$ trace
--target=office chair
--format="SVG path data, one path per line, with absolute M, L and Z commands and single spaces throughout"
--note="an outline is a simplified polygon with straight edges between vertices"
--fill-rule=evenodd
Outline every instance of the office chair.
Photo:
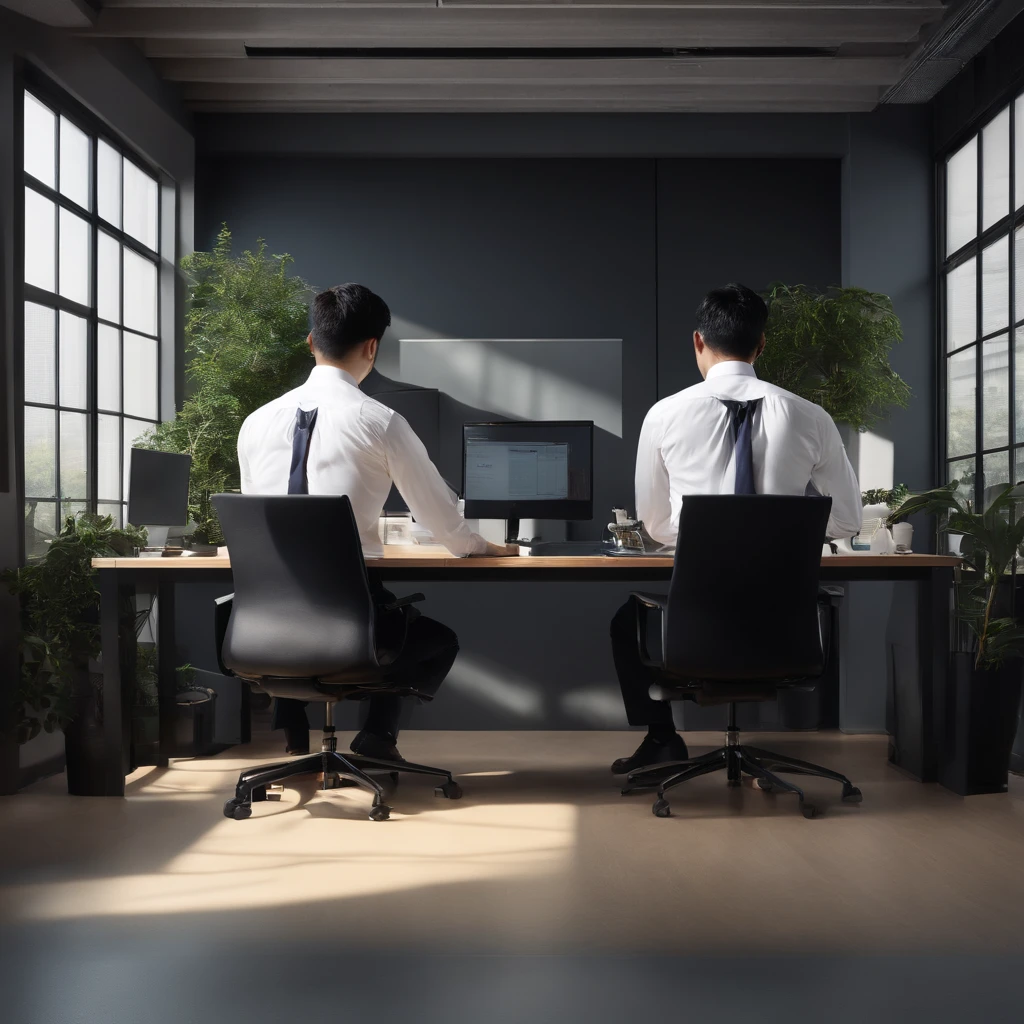
M 661 700 L 692 700 L 701 705 L 729 704 L 725 746 L 698 757 L 641 768 L 628 775 L 623 793 L 658 786 L 652 813 L 661 818 L 671 815 L 666 792 L 696 777 L 725 769 L 729 786 L 739 786 L 743 773 L 754 777 L 761 790 L 795 794 L 806 819 L 817 815 L 799 787 L 780 776 L 785 774 L 823 777 L 841 783 L 843 802 L 859 803 L 863 795 L 844 775 L 824 767 L 741 743 L 735 708 L 739 702 L 775 700 L 779 689 L 797 686 L 811 687 L 824 670 L 827 648 L 824 617 L 818 601 L 820 560 L 831 503 L 831 498 L 766 495 L 685 496 L 682 506 L 674 568 L 667 597 L 637 592 L 637 636 L 643 663 L 659 672 L 660 679 L 650 687 L 650 697 Z M 661 617 L 661 659 L 652 659 L 647 646 L 648 620 L 656 612 Z
M 452 800 L 463 794 L 449 771 L 403 761 L 387 761 L 337 751 L 332 705 L 339 700 L 361 700 L 382 692 L 431 699 L 413 688 L 388 684 L 387 669 L 397 659 L 405 642 L 406 606 L 423 598 L 422 593 L 394 601 L 381 616 L 372 596 L 352 507 L 347 496 L 259 496 L 224 494 L 212 497 L 230 552 L 235 591 L 218 602 L 216 616 L 221 670 L 274 697 L 326 702 L 326 720 L 321 753 L 248 769 L 240 774 L 234 797 L 225 804 L 224 815 L 238 820 L 251 816 L 251 803 L 267 799 L 267 787 L 296 775 L 323 772 L 325 789 L 345 779 L 373 793 L 370 819 L 387 820 L 391 810 L 383 801 L 383 787 L 370 773 L 429 775 L 445 779 L 435 792 Z

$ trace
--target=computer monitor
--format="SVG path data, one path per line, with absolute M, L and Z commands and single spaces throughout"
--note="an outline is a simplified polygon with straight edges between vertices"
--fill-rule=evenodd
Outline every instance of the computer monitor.
M 185 527 L 188 523 L 188 502 L 191 455 L 132 448 L 130 454 L 128 521 L 135 525 L 151 527 Z M 151 541 L 161 545 L 166 542 L 166 530 L 151 530 Z
M 463 428 L 463 491 L 466 518 L 517 520 L 521 519 L 590 520 L 593 516 L 593 423 L 588 421 L 511 421 L 494 423 L 466 423 Z

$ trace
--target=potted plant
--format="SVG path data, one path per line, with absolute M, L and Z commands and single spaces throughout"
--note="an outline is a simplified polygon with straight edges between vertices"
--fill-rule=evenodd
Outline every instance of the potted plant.
M 188 287 L 185 325 L 188 396 L 175 418 L 156 427 L 135 446 L 191 455 L 189 513 L 194 525 L 192 546 L 223 544 L 223 537 L 210 496 L 240 487 L 236 445 L 240 425 L 251 412 L 299 384 L 310 369 L 310 356 L 305 341 L 308 331 L 308 301 L 312 290 L 304 281 L 287 273 L 292 258 L 287 255 L 269 255 L 261 239 L 254 250 L 232 255 L 231 232 L 224 225 L 211 252 L 195 252 L 180 262 Z
M 981 513 L 974 510 L 973 503 L 956 482 L 907 498 L 888 518 L 893 524 L 917 512 L 939 516 L 940 530 L 962 535 L 960 553 L 965 565 L 956 578 L 949 685 L 944 711 L 944 734 L 940 758 L 940 782 L 960 795 L 1005 792 L 1011 750 L 1020 717 L 1021 667 L 1018 660 L 1024 652 L 1024 631 L 1015 616 L 1015 577 L 1017 556 L 1024 538 L 1024 517 L 1020 516 L 1024 487 L 1006 486 Z
M 789 286 L 776 282 L 765 295 L 769 311 L 766 327 L 766 347 L 757 364 L 759 376 L 823 407 L 838 424 L 846 425 L 856 432 L 867 430 L 886 415 L 890 407 L 906 408 L 911 392 L 908 384 L 891 368 L 889 357 L 892 346 L 902 341 L 902 327 L 888 296 L 858 288 L 834 286 L 821 292 L 804 285 Z
M 98 557 L 127 556 L 147 541 L 145 531 L 133 526 L 115 527 L 111 517 L 84 513 L 66 518 L 61 534 L 50 543 L 45 555 L 20 568 L 5 571 L 0 578 L 21 601 L 22 629 L 20 638 L 22 669 L 18 685 L 13 688 L 10 710 L 16 741 L 23 744 L 43 731 L 64 730 L 69 793 L 84 795 L 102 792 L 102 779 L 97 769 L 102 762 L 102 740 L 99 697 L 101 678 L 95 668 L 100 653 L 97 586 L 91 559 Z M 131 605 L 122 609 L 122 629 L 133 628 L 135 615 Z

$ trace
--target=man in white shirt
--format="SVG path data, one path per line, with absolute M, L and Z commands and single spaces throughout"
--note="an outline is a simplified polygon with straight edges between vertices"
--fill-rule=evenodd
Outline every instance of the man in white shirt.
M 833 497 L 827 536 L 834 538 L 854 536 L 861 528 L 862 507 L 859 484 L 835 424 L 823 408 L 758 378 L 753 365 L 764 348 L 767 307 L 759 295 L 742 285 L 732 284 L 708 293 L 698 308 L 693 339 L 696 360 L 704 381 L 658 402 L 648 413 L 640 435 L 635 478 L 637 514 L 653 539 L 675 546 L 681 507 L 685 494 L 757 493 L 802 495 L 810 492 Z M 611 625 L 613 653 L 629 724 L 648 727 L 648 734 L 634 754 L 613 763 L 612 772 L 625 773 L 650 764 L 687 758 L 686 744 L 675 730 L 670 704 L 648 697 L 654 674 L 640 662 L 636 639 L 636 610 L 632 599 L 618 611 Z M 756 539 L 758 523 L 751 523 L 751 537 Z
M 320 293 L 314 300 L 309 345 L 316 364 L 305 383 L 252 413 L 243 423 L 237 443 L 243 494 L 299 493 L 349 495 L 364 551 L 367 557 L 382 555 L 377 523 L 393 482 L 414 515 L 452 553 L 459 556 L 516 554 L 517 549 L 492 544 L 471 530 L 457 508 L 457 500 L 432 463 L 423 444 L 402 416 L 362 393 L 358 385 L 373 368 L 380 341 L 392 318 L 384 301 L 362 285 L 345 284 Z M 453 664 L 458 651 L 457 636 L 446 627 L 408 607 L 400 612 L 409 617 L 406 645 L 388 676 L 428 693 L 435 693 Z M 350 747 L 354 752 L 374 757 L 396 759 L 400 698 L 380 694 L 370 700 L 367 720 Z M 279 699 L 275 704 L 274 727 L 285 729 L 287 750 L 294 754 L 308 749 L 308 725 L 303 702 Z M 370 573 L 376 603 L 383 606 L 394 599 Z

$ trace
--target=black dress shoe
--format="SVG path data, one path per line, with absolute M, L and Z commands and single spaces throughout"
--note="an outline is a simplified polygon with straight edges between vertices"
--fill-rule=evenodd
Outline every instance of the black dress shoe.
M 676 733 L 666 742 L 661 742 L 655 739 L 648 733 L 632 756 L 618 759 L 611 765 L 611 771 L 616 774 L 626 774 L 641 768 L 665 762 L 686 760 L 690 757 L 686 744 L 682 737 Z
M 369 758 L 385 761 L 402 761 L 403 759 L 397 747 L 395 738 L 388 735 L 382 735 L 362 730 L 355 736 L 350 745 L 350 750 L 354 753 Z

